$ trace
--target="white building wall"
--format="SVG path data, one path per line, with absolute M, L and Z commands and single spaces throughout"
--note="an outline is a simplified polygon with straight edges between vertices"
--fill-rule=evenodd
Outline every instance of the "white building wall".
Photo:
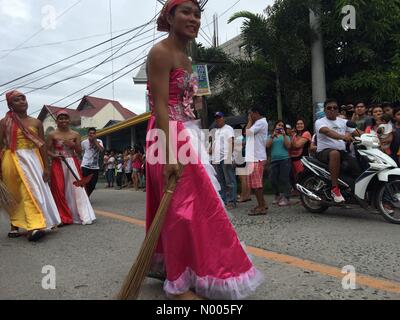
M 45 118 L 43 122 L 44 132 L 46 132 L 49 127 L 57 128 L 56 127 L 56 123 L 52 116 L 49 113 L 46 118 Z
M 219 48 L 223 50 L 225 53 L 233 58 L 239 58 L 244 59 L 246 58 L 246 54 L 245 49 L 243 45 L 243 40 L 241 36 L 242 35 L 239 35 L 224 43 L 219 46 Z
M 123 117 L 115 108 L 110 102 L 106 106 L 93 117 L 81 117 L 81 127 L 84 128 L 95 127 L 96 129 L 100 129 L 104 127 L 110 120 L 117 120 L 122 121 L 126 120 Z

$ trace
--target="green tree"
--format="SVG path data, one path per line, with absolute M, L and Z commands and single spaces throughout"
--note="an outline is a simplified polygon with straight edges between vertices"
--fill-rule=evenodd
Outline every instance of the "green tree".
M 387 0 L 383 1 L 375 0 L 343 0 L 331 1 L 323 0 L 322 5 L 322 29 L 324 34 L 328 91 L 330 95 L 339 97 L 345 101 L 354 101 L 354 99 L 362 99 L 372 102 L 379 102 L 386 100 L 394 102 L 400 100 L 400 0 Z M 356 29 L 347 31 L 342 28 L 341 22 L 344 16 L 341 11 L 345 5 L 353 5 L 356 10 Z
M 239 18 L 245 18 L 242 27 L 242 33 L 247 50 L 252 56 L 265 61 L 266 64 L 274 75 L 275 81 L 275 91 L 277 111 L 278 118 L 283 118 L 283 110 L 286 109 L 286 116 L 293 113 L 294 109 L 299 109 L 305 102 L 310 105 L 310 91 L 305 84 L 310 81 L 310 74 L 307 68 L 310 62 L 309 45 L 312 35 L 308 22 L 309 6 L 309 1 L 297 0 L 278 0 L 274 5 L 267 8 L 264 14 L 255 14 L 245 11 L 239 12 L 233 15 L 229 20 L 230 22 Z M 301 87 L 302 92 L 298 91 Z

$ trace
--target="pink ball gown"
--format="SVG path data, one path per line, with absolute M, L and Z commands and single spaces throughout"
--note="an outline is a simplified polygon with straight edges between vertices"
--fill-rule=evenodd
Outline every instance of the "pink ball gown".
M 263 280 L 263 276 L 253 265 L 242 246 L 228 217 L 223 203 L 218 194 L 219 186 L 215 176 L 215 172 L 208 160 L 203 160 L 209 157 L 204 147 L 199 147 L 200 130 L 193 112 L 193 97 L 197 87 L 197 79 L 183 69 L 176 69 L 170 73 L 168 113 L 170 122 L 170 135 L 175 139 L 184 131 L 189 132 L 189 154 L 198 160 L 186 164 L 170 204 L 153 261 L 152 271 L 164 272 L 166 276 L 164 289 L 168 295 L 178 295 L 192 289 L 199 295 L 209 299 L 242 299 L 253 293 Z M 148 88 L 150 104 L 152 108 L 153 114 L 149 122 L 146 146 L 146 181 L 147 185 L 146 227 L 148 231 L 163 196 L 164 181 L 163 176 L 163 165 L 159 163 L 152 164 L 149 160 L 155 154 L 154 149 L 156 141 L 154 134 L 155 125 L 154 106 L 151 94 L 151 88 Z M 182 142 L 177 140 L 177 150 L 188 149 L 188 140 Z

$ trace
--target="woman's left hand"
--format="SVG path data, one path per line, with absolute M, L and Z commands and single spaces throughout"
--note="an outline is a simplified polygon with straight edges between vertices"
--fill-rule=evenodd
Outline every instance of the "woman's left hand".
M 48 168 L 44 168 L 43 173 L 43 180 L 46 184 L 47 183 L 50 181 L 50 173 Z

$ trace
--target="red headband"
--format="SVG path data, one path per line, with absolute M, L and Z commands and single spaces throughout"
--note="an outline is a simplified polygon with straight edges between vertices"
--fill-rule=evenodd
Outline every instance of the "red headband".
M 67 111 L 63 110 L 59 110 L 61 111 L 57 112 L 56 117 L 57 120 L 61 115 L 64 115 L 68 117 L 68 118 L 70 117 Z
M 198 0 L 168 0 L 165 4 L 157 20 L 157 30 L 159 31 L 163 31 L 167 32 L 170 31 L 170 26 L 167 19 L 168 16 L 171 12 L 173 8 L 186 2 L 192 2 L 196 4 L 198 4 Z
M 6 97 L 7 103 L 9 108 L 11 108 L 12 104 L 12 100 L 14 96 L 20 96 L 20 95 L 24 96 L 25 95 L 20 92 L 16 90 L 11 90 L 13 91 L 10 91 L 6 93 Z

